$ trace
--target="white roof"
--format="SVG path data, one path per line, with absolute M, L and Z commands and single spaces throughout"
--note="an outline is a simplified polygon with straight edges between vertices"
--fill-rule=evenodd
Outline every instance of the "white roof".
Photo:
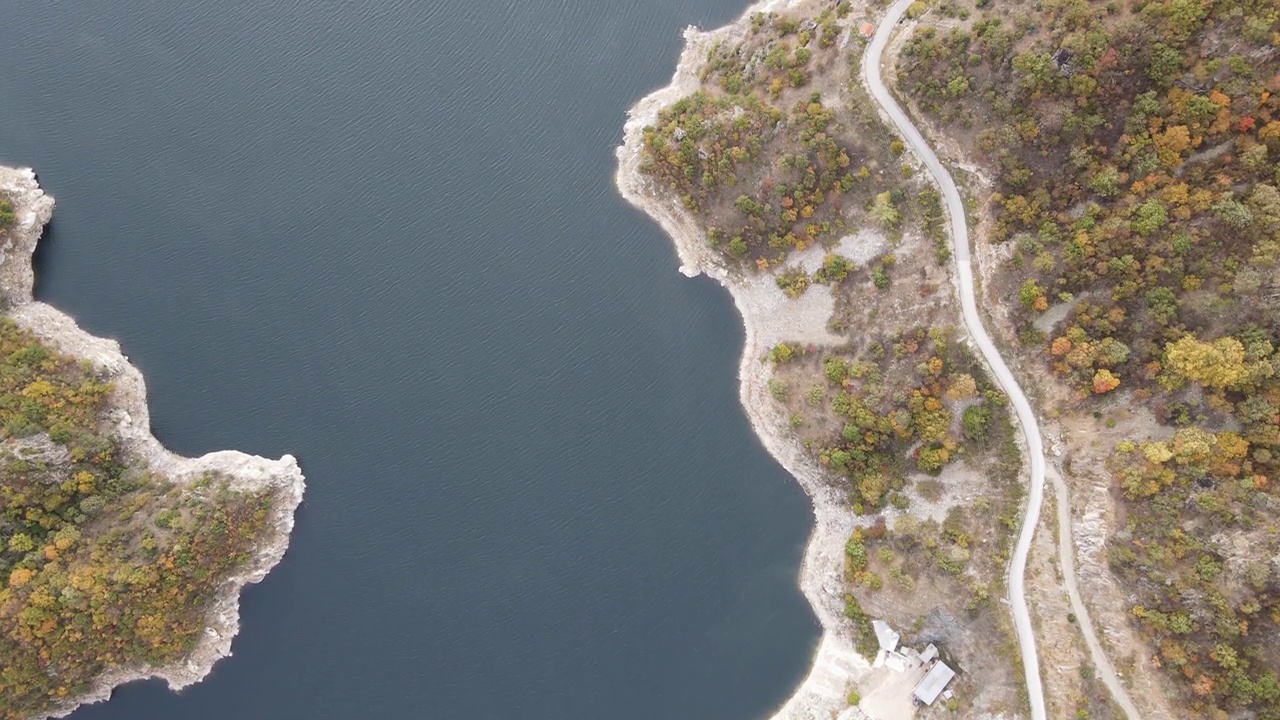
M 938 650 L 934 644 L 930 643 L 920 655 L 920 659 L 922 663 L 926 663 L 938 657 Z
M 873 620 L 872 625 L 878 641 L 880 648 L 890 652 L 895 650 L 899 641 L 900 635 L 896 631 L 892 630 L 888 624 L 881 620 Z
M 955 676 L 955 672 L 942 661 L 938 661 L 915 688 L 912 695 L 927 705 L 931 705 Z

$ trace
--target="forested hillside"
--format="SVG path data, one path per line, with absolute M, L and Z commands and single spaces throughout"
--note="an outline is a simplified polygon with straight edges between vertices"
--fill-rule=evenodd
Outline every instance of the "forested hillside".
M 161 667 L 184 658 L 206 631 L 208 607 L 231 573 L 244 564 L 267 525 L 275 495 L 269 490 L 250 492 L 231 489 L 224 479 L 211 475 L 191 484 L 176 484 L 123 451 L 110 416 L 113 385 L 88 364 L 60 354 L 6 317 L 0 317 L 0 719 L 13 720 L 44 714 L 87 691 L 97 677 L 114 670 L 129 674 L 144 666 Z M 0 236 L 14 221 L 11 203 L 0 201 Z M 5 249 L 13 253 L 13 244 L 4 238 Z
M 1109 563 L 1131 594 L 1133 620 L 1194 716 L 1222 717 L 1248 709 L 1265 718 L 1280 718 L 1280 395 L 1280 97 L 1280 8 L 1274 0 L 1154 0 L 1147 2 L 1068 0 L 998 4 L 979 7 L 944 4 L 934 8 L 935 26 L 919 28 L 899 56 L 899 89 L 940 129 L 997 172 L 987 242 L 1012 244 L 997 290 L 1017 306 L 1018 339 L 1026 352 L 1071 390 L 1076 412 L 1095 412 L 1122 403 L 1150 408 L 1164 427 L 1149 436 L 1119 438 L 1110 466 L 1124 519 L 1109 543 Z M 1035 323 L 1049 311 L 1066 315 L 1062 321 Z

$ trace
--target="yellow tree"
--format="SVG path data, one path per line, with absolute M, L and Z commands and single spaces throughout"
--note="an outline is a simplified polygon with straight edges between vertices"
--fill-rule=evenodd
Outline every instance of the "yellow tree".
M 1173 168 L 1180 164 L 1182 153 L 1192 145 L 1190 133 L 1186 125 L 1174 125 L 1161 132 L 1152 133 L 1152 140 L 1156 147 L 1159 160 L 1162 166 L 1168 168 Z
M 1192 335 L 1188 334 L 1165 347 L 1165 366 L 1179 379 L 1191 380 L 1203 386 L 1219 390 L 1238 386 L 1249 377 L 1245 361 L 1245 351 L 1243 345 L 1235 338 L 1225 337 L 1209 342 L 1201 342 Z
M 1104 394 L 1113 390 L 1120 385 L 1120 380 L 1108 370 L 1104 368 L 1096 371 L 1093 378 L 1091 388 L 1093 393 L 1098 394 Z

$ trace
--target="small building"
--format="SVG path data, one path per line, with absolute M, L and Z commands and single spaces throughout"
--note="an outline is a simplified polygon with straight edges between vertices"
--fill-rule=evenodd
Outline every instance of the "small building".
M 919 657 L 921 664 L 926 665 L 938 657 L 938 650 L 934 644 L 929 643 Z
M 877 619 L 872 621 L 872 626 L 877 638 L 880 648 L 889 653 L 894 652 L 897 648 L 900 637 L 900 634 L 893 630 L 886 622 Z
M 925 705 L 931 705 L 955 677 L 955 672 L 942 661 L 937 661 L 913 691 L 913 697 Z
M 862 36 L 869 39 L 874 35 L 875 27 L 873 23 L 869 22 L 863 22 L 860 26 L 859 31 Z

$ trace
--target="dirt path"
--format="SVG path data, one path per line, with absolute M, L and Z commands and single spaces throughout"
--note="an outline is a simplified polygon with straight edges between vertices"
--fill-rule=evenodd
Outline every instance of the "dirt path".
M 1119 679 L 1118 673 L 1099 642 L 1093 622 L 1080 595 L 1077 583 L 1068 490 L 1065 480 L 1055 468 L 1048 473 L 1053 484 L 1056 496 L 1058 535 L 1058 552 L 1064 586 L 1071 604 L 1073 613 L 1077 616 L 1079 628 L 1088 649 L 1098 677 L 1107 687 L 1113 698 L 1130 720 L 1141 720 L 1141 715 Z

